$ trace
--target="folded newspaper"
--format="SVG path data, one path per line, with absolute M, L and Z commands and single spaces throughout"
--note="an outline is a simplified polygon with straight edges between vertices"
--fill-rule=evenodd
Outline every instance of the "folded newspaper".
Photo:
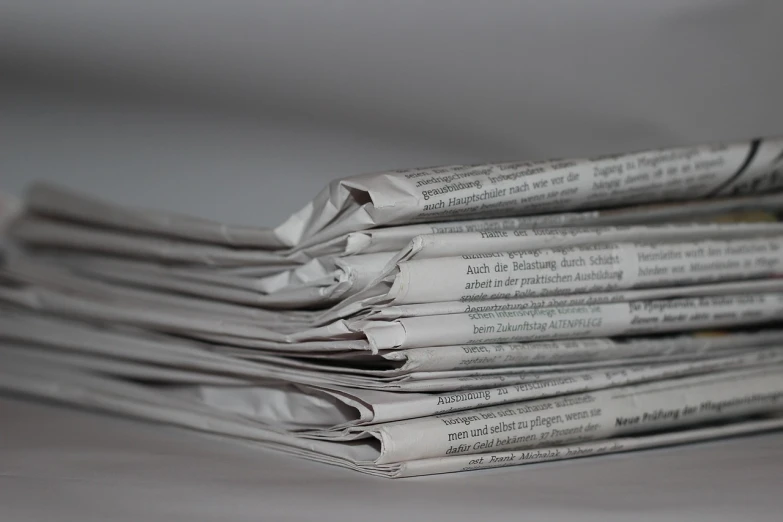
M 152 210 L 122 207 L 49 185 L 33 185 L 22 202 L 0 199 L 0 391 L 248 440 L 294 455 L 390 478 L 480 469 L 637 450 L 783 428 L 783 139 L 761 139 L 743 143 L 651 151 L 589 159 L 436 167 L 358 176 L 335 181 L 277 229 L 235 226 Z

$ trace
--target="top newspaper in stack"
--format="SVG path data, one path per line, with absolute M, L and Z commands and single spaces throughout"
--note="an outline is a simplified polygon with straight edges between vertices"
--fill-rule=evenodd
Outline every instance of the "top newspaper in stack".
M 682 148 L 599 157 L 594 159 L 451 166 L 405 170 L 356 176 L 333 182 L 310 203 L 275 229 L 229 226 L 198 219 L 151 211 L 135 211 L 88 200 L 43 186 L 33 189 L 28 198 L 28 212 L 105 227 L 211 244 L 267 250 L 300 249 L 334 240 L 349 233 L 392 225 L 529 215 L 624 206 L 655 202 L 759 194 L 783 187 L 783 177 L 779 171 L 783 142 L 780 138 L 730 144 Z M 511 229 L 521 224 L 511 219 Z

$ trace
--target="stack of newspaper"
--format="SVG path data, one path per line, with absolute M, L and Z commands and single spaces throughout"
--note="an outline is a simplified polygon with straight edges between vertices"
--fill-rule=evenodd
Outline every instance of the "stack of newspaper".
M 589 159 L 425 168 L 359 176 L 333 182 L 309 204 L 275 229 L 233 226 L 167 213 L 116 206 L 48 185 L 33 186 L 20 207 L 3 206 L 6 229 L 0 279 L 0 390 L 241 438 L 297 455 L 382 476 L 398 477 L 513 465 L 663 446 L 783 427 L 783 223 L 778 222 L 783 202 L 783 139 L 654 151 Z

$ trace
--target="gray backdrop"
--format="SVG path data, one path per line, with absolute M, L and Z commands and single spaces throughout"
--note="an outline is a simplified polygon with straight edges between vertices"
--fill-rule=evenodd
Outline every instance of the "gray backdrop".
M 572 156 L 783 133 L 783 106 L 780 101 L 783 3 L 776 0 L 552 0 L 542 1 L 396 0 L 111 0 L 0 0 L 0 81 L 3 85 L 0 125 L 0 187 L 17 192 L 32 178 L 48 178 L 122 200 L 178 209 L 234 221 L 275 224 L 334 177 L 381 169 L 432 164 Z

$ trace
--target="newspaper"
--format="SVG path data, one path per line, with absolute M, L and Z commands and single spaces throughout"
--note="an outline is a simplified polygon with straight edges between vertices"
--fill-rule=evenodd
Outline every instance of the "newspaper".
M 577 291 L 596 297 L 588 302 L 601 302 L 601 298 L 626 300 L 620 292 L 598 292 L 600 280 L 591 286 L 578 284 L 593 273 L 613 273 L 625 280 L 604 282 L 604 288 L 634 285 L 694 283 L 703 280 L 774 275 L 780 270 L 779 237 L 771 237 L 769 241 L 759 240 L 664 244 L 609 243 L 604 253 L 591 246 L 566 250 L 562 249 L 501 253 L 480 260 L 457 258 L 402 263 L 393 285 L 384 298 L 393 305 L 368 306 L 375 313 L 389 317 L 407 308 L 397 304 L 412 301 L 449 299 L 435 294 L 450 290 L 457 300 L 419 306 L 408 306 L 406 313 L 418 315 L 464 311 L 465 304 L 487 299 L 486 307 L 510 309 L 526 307 L 538 301 L 525 297 L 537 293 L 529 289 L 508 291 L 506 281 L 516 280 L 512 287 L 521 286 L 522 277 L 514 277 L 541 266 L 554 267 L 557 273 L 533 287 L 543 294 Z M 95 278 L 113 283 L 123 283 L 137 287 L 176 292 L 178 296 L 161 295 L 160 301 L 184 301 L 179 295 L 184 294 L 247 305 L 265 304 L 283 309 L 338 300 L 353 295 L 378 273 L 388 259 L 386 254 L 371 254 L 338 259 L 335 270 L 300 275 L 297 283 L 270 289 L 279 291 L 268 295 L 256 290 L 178 278 L 175 273 L 145 270 L 116 261 L 105 262 L 81 259 L 68 277 L 81 277 L 78 287 L 96 286 Z M 366 307 L 340 303 L 317 319 L 312 314 L 298 313 L 303 322 L 326 324 L 335 319 L 361 312 Z M 612 260 L 611 270 L 604 269 L 581 271 L 587 260 Z M 33 261 L 25 259 L 7 265 L 18 273 L 31 273 Z M 293 316 L 267 313 L 270 323 L 291 322 Z M 424 281 L 443 281 L 434 292 L 416 297 L 427 290 Z M 728 227 L 719 229 L 721 233 L 748 234 L 748 229 Z M 263 314 L 251 308 L 234 310 L 257 319 Z M 484 275 L 493 259 L 505 260 L 509 261 L 495 261 L 502 271 Z M 405 296 L 391 297 L 402 288 L 416 287 L 419 293 L 409 290 Z M 450 268 L 459 275 L 441 280 Z M 204 308 L 206 301 L 191 300 L 196 307 Z M 485 287 L 494 288 L 499 285 L 504 291 L 487 292 Z M 666 255 L 656 253 L 659 248 L 670 248 Z M 275 276 L 290 281 L 291 275 L 286 273 Z M 546 301 L 565 305 L 565 300 L 550 299 Z M 622 269 L 634 264 L 635 273 Z M 572 238 L 580 237 L 581 232 L 568 235 Z M 574 297 L 573 304 L 586 303 Z M 525 256 L 534 258 L 532 262 L 523 261 Z M 141 292 L 136 288 L 133 295 L 140 296 Z M 71 291 L 77 291 L 75 282 Z
M 198 255 L 198 244 L 183 242 L 162 242 L 156 233 L 146 239 L 137 228 L 137 221 L 146 222 L 150 212 L 134 210 L 93 200 L 53 186 L 36 186 L 31 191 L 27 212 L 17 219 L 12 232 L 16 238 L 38 248 L 56 249 L 56 257 L 62 257 L 63 247 L 81 252 L 79 262 L 137 266 L 176 277 L 253 288 L 255 281 L 233 276 L 265 277 L 291 269 L 292 263 L 296 265 L 327 256 L 350 256 L 365 253 L 396 252 L 407 246 L 416 236 L 434 234 L 455 234 L 473 232 L 498 232 L 523 229 L 666 223 L 706 221 L 733 221 L 762 222 L 772 220 L 783 208 L 783 194 L 773 194 L 766 196 L 724 198 L 571 213 L 563 213 L 414 225 L 405 225 L 348 233 L 340 237 L 302 249 L 297 247 L 275 251 L 277 256 L 265 260 L 262 265 L 246 266 L 220 266 L 215 263 L 237 263 L 235 251 L 216 249 L 214 243 L 206 243 L 204 251 L 208 264 Z M 104 243 L 106 229 L 122 223 L 115 220 L 101 221 L 101 215 L 84 214 L 82 207 L 95 206 L 105 209 L 110 216 L 140 216 L 123 227 L 113 230 L 114 241 Z M 160 263 L 176 259 L 180 266 L 150 263 L 143 258 L 157 259 Z M 7 222 L 22 209 L 21 204 L 15 204 L 15 213 L 8 212 Z M 97 238 L 84 226 L 99 227 Z M 123 255 L 122 259 L 105 259 L 112 254 Z M 52 222 L 52 215 L 69 220 Z M 118 245 L 118 239 L 130 239 Z M 52 201 L 60 202 L 50 209 Z M 76 215 L 81 221 L 71 222 Z M 211 270 L 198 269 L 207 265 Z M 130 243 L 136 248 L 128 249 Z
M 114 278 L 103 278 L 97 271 L 90 269 L 85 270 L 32 257 L 9 252 L 0 271 L 7 279 L 30 285 L 34 284 L 72 295 L 115 302 L 124 302 L 169 310 L 178 310 L 210 313 L 216 317 L 251 319 L 258 325 L 274 326 L 279 329 L 307 327 L 316 317 L 313 313 L 297 310 L 272 310 L 248 305 L 256 302 L 257 294 L 253 296 L 249 304 L 237 298 L 238 291 L 222 286 L 213 287 L 212 299 L 202 299 L 186 291 L 194 286 L 189 282 L 179 281 L 173 277 L 167 279 L 169 284 L 162 288 L 154 286 L 151 279 L 137 285 L 134 269 L 122 270 L 122 264 L 113 267 Z M 181 286 L 181 292 L 174 291 Z M 196 282 L 195 287 L 202 287 Z
M 752 433 L 759 433 L 769 430 L 777 430 L 783 427 L 783 417 L 773 417 L 765 420 L 747 420 L 743 422 L 687 430 L 635 436 L 611 438 L 603 441 L 579 443 L 537 448 L 533 451 L 503 451 L 484 454 L 478 458 L 471 455 L 446 457 L 402 462 L 399 468 L 394 470 L 393 478 L 398 478 L 513 466 L 518 465 L 603 455 L 708 440 L 713 438 L 739 436 Z
M 775 224 L 763 224 L 772 235 L 750 230 L 743 231 L 744 225 L 721 226 L 716 232 L 731 236 L 741 235 L 748 239 L 709 239 L 698 241 L 668 241 L 660 237 L 642 242 L 612 240 L 618 230 L 609 230 L 600 242 L 582 240 L 583 229 L 571 233 L 568 229 L 532 231 L 537 235 L 556 240 L 561 244 L 547 248 L 525 248 L 525 238 L 518 244 L 525 249 L 407 260 L 401 260 L 411 249 L 404 250 L 386 267 L 381 275 L 363 290 L 338 304 L 324 314 L 325 318 L 349 317 L 377 306 L 457 301 L 467 302 L 579 293 L 592 293 L 639 287 L 662 286 L 669 284 L 689 284 L 754 277 L 774 277 L 781 269 L 781 237 Z M 422 240 L 427 242 L 449 244 L 452 237 L 429 236 Z M 677 230 L 678 227 L 651 227 L 657 230 Z
M 240 303 L 273 308 L 290 309 L 316 306 L 323 307 L 348 297 L 363 289 L 378 276 L 392 258 L 392 253 L 375 253 L 345 257 L 326 256 L 313 259 L 302 265 L 260 278 L 242 278 L 234 283 L 234 294 L 228 295 L 222 287 L 216 289 L 214 284 L 172 280 L 166 273 L 156 275 L 131 267 L 121 270 L 101 262 L 83 264 L 78 268 L 79 272 L 114 282 L 123 282 L 160 289 L 167 289 L 201 297 L 222 299 Z
M 338 352 L 358 350 L 376 353 L 381 350 L 476 343 L 511 342 L 624 335 L 758 324 L 779 320 L 783 312 L 783 294 L 776 292 L 633 301 L 620 303 L 412 317 L 388 321 L 359 319 L 344 320 L 292 333 L 259 325 L 251 319 L 238 317 L 220 317 L 201 310 L 168 309 L 137 302 L 114 301 L 114 306 L 106 306 L 106 300 L 81 296 L 33 285 L 20 288 L 0 288 L 0 301 L 34 310 L 87 321 L 110 322 L 182 335 L 222 344 L 293 353 Z
M 80 256 L 65 260 L 73 274 L 115 283 L 140 287 L 245 305 L 286 310 L 325 306 L 336 303 L 366 287 L 382 270 L 392 258 L 392 253 L 377 253 L 345 257 L 328 256 L 311 260 L 294 268 L 284 269 L 262 277 L 239 277 L 228 274 L 209 280 L 190 268 L 178 268 Z
M 783 208 L 783 194 L 771 194 L 767 196 L 724 198 L 652 205 L 641 205 L 611 210 L 597 210 L 574 213 L 558 213 L 516 217 L 481 219 L 395 226 L 350 233 L 327 244 L 317 245 L 305 250 L 317 254 L 339 252 L 343 255 L 378 252 L 395 252 L 403 249 L 417 236 L 436 234 L 452 234 L 508 231 L 512 230 L 565 227 L 614 226 L 664 223 L 737 220 L 750 221 L 765 221 L 770 219 L 770 213 L 780 212 Z
M 35 346 L 4 343 L 4 356 L 24 357 L 31 361 L 97 372 L 145 383 L 166 382 L 165 386 L 145 384 L 160 393 L 189 398 L 223 411 L 232 411 L 271 425 L 282 426 L 290 430 L 309 430 L 310 435 L 328 430 L 429 416 L 442 413 L 594 390 L 690 375 L 782 363 L 783 348 L 769 347 L 695 361 L 644 366 L 628 366 L 599 370 L 565 373 L 561 375 L 532 379 L 516 384 L 513 378 L 496 387 L 438 393 L 398 393 L 324 383 L 301 384 L 271 379 L 251 382 L 246 379 L 171 367 L 137 363 L 74 353 L 43 350 Z
M 92 224 L 104 229 L 124 230 L 156 237 L 259 250 L 305 249 L 349 234 L 382 226 L 444 221 L 521 216 L 664 201 L 710 198 L 769 192 L 783 185 L 778 171 L 783 139 L 766 139 L 740 143 L 650 151 L 590 159 L 447 166 L 362 175 L 335 181 L 312 201 L 277 228 L 233 226 L 154 210 L 123 208 L 47 185 L 36 185 L 28 193 L 26 203 L 27 213 L 74 223 Z M 561 222 L 580 223 L 596 217 L 586 214 L 582 218 L 562 218 Z M 110 249 L 101 245 L 98 236 L 92 236 L 91 248 Z M 135 250 L 116 244 L 123 254 L 136 255 Z M 157 244 L 163 253 L 169 251 L 169 244 Z M 234 262 L 239 258 L 229 255 L 225 262 Z M 277 260 L 278 255 L 270 255 L 265 261 Z M 210 262 L 220 260 L 217 254 Z
M 296 263 L 272 251 L 261 249 L 237 249 L 218 245 L 195 243 L 180 239 L 151 236 L 141 236 L 120 231 L 103 229 L 93 226 L 64 222 L 32 215 L 26 214 L 11 224 L 10 235 L 30 246 L 45 246 L 49 248 L 77 248 L 84 251 L 134 258 L 153 259 L 168 263 L 196 263 L 208 266 L 237 266 L 251 264 L 292 264 Z
M 32 366 L 22 358 L 0 366 L 0 388 L 29 395 L 213 433 L 258 441 L 269 447 L 304 457 L 387 477 L 421 475 L 590 455 L 747 432 L 742 423 L 701 427 L 705 423 L 770 413 L 780 410 L 782 374 L 778 367 L 730 372 L 616 388 L 560 398 L 509 404 L 462 413 L 350 429 L 353 440 L 322 440 L 297 437 L 235 413 L 222 411 L 172 396 L 163 397 L 140 386 L 64 368 L 41 365 Z M 749 418 L 747 430 L 776 429 L 782 425 L 773 419 Z M 416 454 L 432 456 L 417 458 L 409 452 L 398 462 L 393 461 L 412 446 Z M 694 428 L 660 434 L 659 429 Z M 471 429 L 482 432 L 471 436 Z
M 259 309 L 260 301 L 280 298 L 287 306 L 299 302 L 292 297 L 296 291 L 290 288 L 272 296 L 244 290 L 223 282 L 194 281 L 179 276 L 175 271 L 147 270 L 119 261 L 104 262 L 80 257 L 67 259 L 58 263 L 56 259 L 33 257 L 9 253 L 0 271 L 27 283 L 36 283 L 75 295 L 83 295 L 98 299 L 111 299 L 163 308 L 202 311 L 224 318 L 252 319 L 256 325 L 289 333 L 327 324 L 349 315 L 350 308 L 339 305 L 325 312 L 307 311 L 279 307 L 275 310 Z M 406 305 L 374 305 L 358 315 L 374 319 L 391 319 L 400 317 L 508 310 L 616 302 L 673 297 L 730 294 L 783 290 L 783 280 L 747 280 L 743 281 L 657 288 L 549 296 L 544 299 L 525 297 L 476 301 L 451 301 Z M 363 285 L 387 258 L 384 254 L 357 256 L 353 259 L 367 259 L 370 263 L 354 262 L 343 264 L 340 269 L 320 282 L 311 280 L 298 296 L 315 296 L 311 303 L 342 294 L 346 298 Z
M 0 390 L 255 441 L 285 452 L 382 476 L 412 476 L 599 454 L 783 427 L 783 222 L 783 169 L 783 138 L 741 143 L 652 151 L 590 159 L 425 168 L 357 176 L 336 181 L 282 225 L 274 229 L 227 225 L 164 212 L 120 207 L 45 185 L 33 188 L 22 205 L 0 205 L 0 225 L 13 241 L 0 244 Z
M 427 418 L 350 429 L 374 437 L 381 442 L 380 454 L 376 460 L 378 464 L 428 458 L 483 453 L 493 450 L 521 450 L 556 444 L 565 444 L 599 439 L 643 431 L 654 431 L 718 419 L 723 416 L 751 414 L 780 409 L 783 396 L 783 374 L 779 366 L 678 379 L 604 390 L 558 398 L 508 404 L 472 410 L 467 413 L 453 413 Z
M 105 229 L 115 229 L 198 242 L 236 247 L 253 247 L 261 249 L 278 249 L 283 246 L 271 229 L 265 228 L 236 226 L 217 223 L 189 216 L 184 216 L 152 209 L 132 209 L 110 204 L 60 187 L 39 183 L 32 186 L 25 196 L 25 209 L 30 213 L 56 218 L 67 222 L 89 224 Z
M 15 239 L 37 249 L 39 258 L 43 248 L 51 252 L 50 257 L 101 277 L 157 287 L 211 298 L 215 297 L 243 303 L 286 308 L 315 305 L 323 306 L 360 289 L 377 276 L 389 259 L 380 253 L 372 255 L 350 255 L 337 258 L 331 253 L 314 256 L 313 252 L 280 254 L 248 249 L 240 250 L 212 245 L 143 236 L 66 222 L 60 222 L 34 215 L 26 215 L 15 221 L 11 231 Z M 410 237 L 413 241 L 396 257 L 396 261 L 494 252 L 516 248 L 527 249 L 635 239 L 665 240 L 773 234 L 783 229 L 783 225 L 762 222 L 770 220 L 763 213 L 750 218 L 758 223 L 650 226 L 571 228 L 566 230 L 517 228 L 479 232 L 454 232 L 461 227 L 423 227 L 429 230 L 448 230 L 447 236 L 441 233 Z M 422 228 L 422 226 L 402 226 L 367 232 L 380 237 L 401 238 L 396 229 Z M 513 224 L 524 225 L 526 218 L 504 219 L 505 226 Z M 254 276 L 248 276 L 248 264 L 256 266 Z M 776 201 L 783 209 L 783 197 L 777 195 Z
M 703 282 L 771 276 L 781 271 L 783 235 L 749 239 L 709 240 L 682 242 L 614 242 L 562 247 L 488 253 L 398 262 L 393 271 L 394 278 L 383 299 L 393 304 L 406 304 L 445 301 L 469 301 L 573 293 L 600 292 L 628 288 L 677 284 L 695 284 Z M 385 282 L 377 285 L 383 289 Z
M 783 348 L 770 347 L 710 359 L 645 366 L 626 366 L 592 371 L 570 372 L 555 376 L 548 376 L 515 384 L 513 376 L 495 387 L 432 393 L 400 393 L 334 385 L 300 386 L 297 394 L 286 392 L 275 399 L 269 387 L 251 386 L 222 386 L 218 383 L 207 383 L 185 388 L 202 403 L 225 410 L 235 411 L 267 423 L 301 429 L 308 426 L 310 435 L 323 434 L 323 429 L 342 429 L 350 426 L 375 424 L 410 419 L 522 401 L 551 397 L 705 373 L 711 373 L 783 363 Z M 341 404 L 324 404 L 323 394 L 328 394 Z M 320 415 L 311 415 L 312 411 L 318 411 Z M 272 410 L 272 403 L 277 403 L 277 407 Z M 259 405 L 265 405 L 265 410 L 260 410 Z
M 461 219 L 529 215 L 669 200 L 692 199 L 766 192 L 780 187 L 783 181 L 777 172 L 783 141 L 771 139 L 740 143 L 664 150 L 601 157 L 591 160 L 559 160 L 540 162 L 524 162 L 471 166 L 464 165 L 405 170 L 358 176 L 333 182 L 309 204 L 274 230 L 284 244 L 304 246 L 325 241 L 347 233 L 381 226 Z
M 396 264 L 402 261 L 475 255 L 480 260 L 482 254 L 492 254 L 500 252 L 524 252 L 540 249 L 548 249 L 597 244 L 621 243 L 630 241 L 647 242 L 678 242 L 694 240 L 721 239 L 780 235 L 783 230 L 783 223 L 760 222 L 756 223 L 693 223 L 634 226 L 600 227 L 573 227 L 505 230 L 488 232 L 469 232 L 444 235 L 434 234 L 418 236 L 393 259 Z
M 348 358 L 325 365 L 316 360 L 301 360 L 255 353 L 236 353 L 236 348 L 210 345 L 140 330 L 103 327 L 15 311 L 0 312 L 0 341 L 19 347 L 24 346 L 27 353 L 40 352 L 37 356 L 47 358 L 68 358 L 90 356 L 100 359 L 100 367 L 113 374 L 143 378 L 144 367 L 154 366 L 192 372 L 188 379 L 195 383 L 220 376 L 239 382 L 281 381 L 305 385 L 346 387 L 397 392 L 445 392 L 536 381 L 551 377 L 582 374 L 587 371 L 672 364 L 740 355 L 783 343 L 783 330 L 767 329 L 758 331 L 710 332 L 663 337 L 620 339 L 594 339 L 518 344 L 470 345 L 408 350 L 379 355 L 355 367 Z M 133 370 L 115 366 L 108 371 L 106 359 L 135 364 Z M 207 376 L 200 381 L 198 375 Z
M 447 301 L 432 303 L 397 305 L 375 305 L 359 316 L 370 319 L 396 319 L 400 318 L 463 313 L 477 313 L 588 305 L 690 296 L 701 296 L 749 293 L 768 291 L 783 291 L 783 278 L 687 285 L 645 288 L 637 289 L 557 295 L 537 297 L 495 299 L 476 301 Z
M 38 259 L 69 267 L 72 277 L 80 276 L 128 286 L 139 287 L 250 306 L 290 310 L 334 305 L 322 316 L 321 323 L 362 311 L 366 307 L 362 298 L 371 295 L 376 301 L 386 283 L 370 284 L 383 278 L 386 273 L 393 272 L 398 282 L 391 290 L 397 293 L 409 271 L 430 279 L 431 285 L 442 277 L 440 261 L 417 259 L 430 250 L 418 248 L 412 261 L 409 248 L 404 262 L 390 261 L 400 257 L 389 253 L 317 258 L 289 270 L 261 278 L 242 277 L 218 272 L 210 274 L 183 268 L 81 256 L 34 256 Z M 492 289 L 498 285 L 506 291 L 485 292 L 487 275 L 484 266 L 492 264 L 492 276 L 530 272 L 533 265 L 524 263 L 526 257 L 537 255 L 536 266 L 546 263 L 569 274 L 580 269 L 591 272 L 582 265 L 599 259 L 596 252 L 583 259 L 575 259 L 594 245 L 606 245 L 608 260 L 617 263 L 593 266 L 599 269 L 621 270 L 626 257 L 634 257 L 633 244 L 614 242 L 630 238 L 647 238 L 652 240 L 738 237 L 779 238 L 783 225 L 776 223 L 740 224 L 594 228 L 590 229 L 563 229 L 515 230 L 512 245 L 528 247 L 557 243 L 558 248 L 490 253 L 483 255 L 464 254 L 444 259 L 442 268 L 465 272 L 448 280 L 465 288 L 471 281 L 469 276 L 482 275 L 474 296 L 466 291 L 459 299 L 487 299 L 493 296 L 519 298 L 532 293 L 505 283 L 491 282 Z M 470 252 L 469 244 L 475 245 L 475 249 L 494 249 L 497 244 L 468 234 L 418 236 L 413 242 L 419 245 L 461 244 L 460 237 L 472 239 L 464 247 Z M 709 268 L 708 261 L 716 256 L 694 250 L 679 253 L 682 262 L 703 257 L 701 265 L 694 263 L 696 267 Z M 632 249 L 621 258 L 608 251 L 612 247 Z M 9 267 L 32 263 L 31 259 L 11 260 Z M 401 304 L 415 298 L 415 293 L 405 301 L 399 296 L 392 303 Z M 748 275 L 763 272 L 764 267 L 758 264 Z M 655 256 L 648 256 L 640 266 L 655 262 Z M 562 267 L 568 256 L 574 259 L 572 266 Z M 741 251 L 727 252 L 729 258 L 740 257 Z M 580 250 L 563 250 L 572 245 L 582 245 Z M 770 271 L 777 261 L 771 252 Z M 414 280 L 409 286 L 425 289 Z M 647 251 L 657 247 L 653 244 L 646 244 Z M 675 263 L 674 257 L 661 262 Z M 758 249 L 759 263 L 764 252 Z M 430 301 L 444 300 L 435 295 Z M 437 277 L 433 277 L 432 270 L 438 270 Z M 585 286 L 592 293 L 596 288 Z M 507 267 L 496 265 L 503 261 Z M 689 245 L 678 244 L 683 249 Z
M 326 351 L 368 350 L 374 353 L 380 350 L 473 343 L 530 341 L 550 339 L 623 335 L 714 327 L 720 325 L 741 326 L 779 319 L 781 308 L 778 292 L 780 281 L 771 280 L 765 289 L 751 283 L 750 287 L 760 293 L 716 295 L 699 284 L 694 293 L 684 292 L 678 295 L 702 295 L 692 298 L 653 299 L 662 295 L 629 295 L 629 301 L 567 306 L 516 308 L 408 317 L 391 320 L 368 319 L 360 316 L 309 327 L 306 318 L 293 316 L 285 320 L 270 312 L 243 313 L 223 304 L 213 307 L 177 297 L 160 299 L 163 304 L 157 304 L 155 296 L 140 296 L 138 291 L 113 291 L 111 287 L 81 280 L 69 281 L 58 273 L 53 276 L 33 263 L 12 264 L 5 277 L 47 284 L 8 288 L 0 287 L 0 301 L 68 317 L 112 322 L 185 335 L 217 343 L 269 350 L 281 350 L 300 353 Z M 778 238 L 744 240 L 695 242 L 664 248 L 659 244 L 647 254 L 656 258 L 648 270 L 654 273 L 636 278 L 629 275 L 624 284 L 632 286 L 635 279 L 647 280 L 649 284 L 661 284 L 661 269 L 677 273 L 667 282 L 674 284 L 776 274 L 781 259 Z M 721 256 L 715 256 L 715 262 L 679 260 L 676 254 L 684 252 L 707 252 L 720 249 Z M 443 285 L 434 287 L 434 293 L 454 297 L 449 293 L 465 291 L 445 278 Z M 589 254 L 595 257 L 613 256 L 619 259 L 619 252 L 634 249 L 644 251 L 649 245 L 614 248 L 614 254 Z M 638 274 L 646 268 L 636 261 Z M 430 263 L 434 260 L 421 260 L 408 263 Z M 571 284 L 562 274 L 561 280 Z M 712 269 L 712 274 L 700 267 Z
M 554 364 L 580 363 L 607 364 L 613 360 L 630 361 L 660 357 L 681 358 L 700 357 L 711 353 L 775 343 L 780 340 L 781 330 L 771 328 L 753 332 L 699 331 L 695 333 L 650 337 L 601 338 L 546 341 L 523 343 L 477 344 L 398 350 L 381 355 L 386 359 L 403 362 L 394 372 L 417 373 L 499 368 L 517 368 L 526 364 L 534 370 L 545 369 Z
M 694 329 L 736 326 L 780 321 L 783 316 L 783 293 L 776 292 L 742 295 L 731 295 L 655 300 L 496 312 L 488 312 L 404 318 L 392 321 L 365 321 L 355 327 L 363 332 L 374 350 L 436 346 L 443 345 L 512 342 L 673 332 Z

